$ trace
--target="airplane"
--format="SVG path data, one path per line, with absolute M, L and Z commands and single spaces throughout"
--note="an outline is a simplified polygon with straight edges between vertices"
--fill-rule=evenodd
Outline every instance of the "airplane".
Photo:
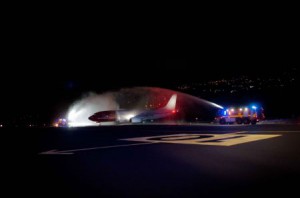
M 88 118 L 90 120 L 99 123 L 105 122 L 130 123 L 142 123 L 151 120 L 159 119 L 168 117 L 175 114 L 179 110 L 176 110 L 176 106 L 177 94 L 173 94 L 170 98 L 168 102 L 164 107 L 156 109 L 150 110 L 114 110 L 103 111 L 97 112 Z

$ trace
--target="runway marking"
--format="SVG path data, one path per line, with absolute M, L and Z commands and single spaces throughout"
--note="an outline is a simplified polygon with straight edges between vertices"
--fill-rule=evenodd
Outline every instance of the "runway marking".
M 250 132 L 258 132 L 265 133 L 263 132 L 271 133 L 269 132 L 276 133 L 285 132 L 290 133 L 294 132 L 299 133 L 300 131 L 274 131 L 276 130 L 269 131 L 263 130 L 265 131 L 247 131 Z
M 94 150 L 103 149 L 112 148 L 125 147 L 136 146 L 140 145 L 155 144 L 152 142 L 146 142 L 148 143 L 143 143 L 129 144 L 117 145 L 109 146 L 95 147 L 79 149 L 65 150 L 51 150 L 39 153 L 41 155 L 71 155 L 75 153 L 73 152 L 84 151 Z
M 122 140 L 142 142 L 159 143 L 163 143 L 184 144 L 204 145 L 221 146 L 230 146 L 261 140 L 277 137 L 282 136 L 280 135 L 251 134 L 245 134 L 241 132 L 236 132 L 238 133 L 218 134 L 181 134 L 165 135 L 145 137 L 138 137 L 134 138 L 122 139 Z
M 137 137 L 133 138 L 121 139 L 120 140 L 141 142 L 143 143 L 127 144 L 118 145 L 95 147 L 78 149 L 66 150 L 60 150 L 54 149 L 46 151 L 39 153 L 41 155 L 71 155 L 75 152 L 94 150 L 103 149 L 125 147 L 161 143 L 186 144 L 202 145 L 223 146 L 231 146 L 250 142 L 272 138 L 282 136 L 278 134 L 273 135 L 267 134 L 269 135 L 263 134 L 246 134 L 244 130 L 239 132 L 223 134 L 181 134 L 163 135 L 143 137 Z M 247 131 L 250 132 L 261 132 L 259 131 Z M 287 131 L 276 131 L 279 132 L 289 132 Z M 300 132 L 299 130 L 295 132 Z

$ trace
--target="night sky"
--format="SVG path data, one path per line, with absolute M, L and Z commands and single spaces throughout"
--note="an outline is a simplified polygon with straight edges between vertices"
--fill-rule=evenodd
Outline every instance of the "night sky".
M 168 33 L 163 33 L 159 31 L 143 32 L 132 32 L 120 33 L 123 29 L 99 32 L 72 29 L 68 30 L 64 28 L 47 29 L 43 27 L 38 31 L 25 31 L 21 34 L 16 31 L 12 32 L 4 54 L 5 60 L 2 65 L 1 78 L 1 118 L 26 113 L 37 113 L 51 117 L 57 109 L 62 109 L 84 93 L 90 91 L 101 92 L 124 87 L 143 86 L 153 86 L 167 88 L 173 88 L 181 83 L 189 83 L 235 77 L 242 75 L 265 77 L 278 75 L 287 70 L 299 67 L 299 40 L 294 36 L 284 37 L 284 34 L 278 40 L 278 34 L 251 32 L 228 33 L 220 34 L 216 32 L 207 32 L 192 39 L 188 36 Z

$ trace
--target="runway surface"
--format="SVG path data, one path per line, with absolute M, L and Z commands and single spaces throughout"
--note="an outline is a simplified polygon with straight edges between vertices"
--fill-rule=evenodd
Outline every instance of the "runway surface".
M 55 128 L 1 129 L 2 141 L 5 146 L 2 169 L 6 174 L 2 178 L 5 184 L 3 188 L 12 195 L 18 194 L 42 197 L 46 196 L 91 197 L 214 197 L 218 196 L 227 197 L 245 197 L 279 195 L 290 196 L 298 191 L 300 172 L 300 125 L 293 125 L 275 124 L 248 126 L 227 125 L 223 126 L 206 124 L 204 125 L 130 125 L 75 128 Z M 7 188 L 16 189 L 12 191 Z

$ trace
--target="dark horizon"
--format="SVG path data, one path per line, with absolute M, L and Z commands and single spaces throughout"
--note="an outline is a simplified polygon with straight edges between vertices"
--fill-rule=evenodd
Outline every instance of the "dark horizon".
M 183 84 L 190 84 L 224 79 L 226 80 L 243 76 L 251 78 L 279 78 L 287 72 L 294 75 L 299 84 L 299 65 L 298 52 L 292 43 L 267 43 L 261 44 L 249 41 L 240 43 L 236 40 L 232 43 L 221 42 L 217 46 L 218 40 L 198 46 L 186 45 L 179 42 L 164 48 L 162 44 L 143 42 L 139 45 L 128 42 L 120 42 L 116 39 L 113 43 L 106 42 L 98 48 L 90 44 L 62 42 L 62 38 L 52 42 L 42 39 L 40 44 L 36 37 L 32 43 L 23 40 L 15 44 L 21 48 L 11 47 L 5 59 L 9 60 L 5 66 L 6 70 L 2 72 L 1 84 L 2 102 L 0 118 L 12 117 L 25 114 L 38 114 L 48 119 L 52 119 L 78 98 L 90 91 L 98 93 L 128 87 L 144 86 L 174 89 Z M 295 88 L 288 88 L 284 91 L 286 96 L 278 92 L 278 98 L 274 98 L 274 101 L 283 101 L 292 109 L 292 106 L 285 97 L 294 97 Z M 215 97 L 200 95 L 204 99 L 219 99 Z M 293 108 L 299 108 L 298 104 L 293 104 Z M 230 103 L 230 100 L 223 103 Z
M 280 108 L 282 118 L 299 116 L 299 113 L 294 113 L 299 109 L 299 105 L 294 106 L 297 100 L 294 95 L 299 81 L 297 74 L 299 71 L 296 65 L 287 65 L 284 67 L 278 67 L 269 72 L 270 68 L 264 68 L 256 66 L 246 71 L 241 70 L 237 71 L 236 68 L 244 68 L 247 66 L 239 67 L 229 66 L 219 69 L 220 73 L 215 74 L 215 68 L 209 68 L 200 73 L 194 68 L 190 66 L 185 66 L 183 71 L 175 71 L 170 75 L 166 75 L 167 70 L 175 68 L 173 65 L 185 64 L 183 59 L 167 59 L 161 60 L 156 69 L 163 68 L 161 73 L 155 77 L 143 75 L 136 77 L 134 73 L 129 74 L 125 73 L 119 77 L 112 74 L 110 78 L 106 79 L 96 72 L 89 74 L 86 70 L 82 72 L 76 71 L 70 71 L 69 75 L 65 70 L 56 76 L 43 76 L 30 74 L 24 76 L 16 81 L 20 83 L 9 85 L 5 92 L 1 115 L 1 120 L 13 119 L 17 116 L 32 116 L 32 119 L 39 119 L 44 121 L 51 122 L 56 117 L 60 117 L 68 108 L 71 104 L 89 92 L 101 93 L 108 91 L 114 91 L 122 88 L 143 86 L 154 87 L 160 87 L 185 92 L 222 105 L 226 104 L 241 103 L 252 99 L 261 100 L 266 107 L 270 108 L 268 112 L 270 112 L 269 117 L 277 117 L 281 115 L 274 109 L 275 105 L 285 104 Z M 253 79 L 260 78 L 264 79 L 273 78 L 289 78 L 289 75 L 296 79 L 292 86 L 279 90 L 279 93 L 273 88 L 265 93 L 259 92 L 244 92 L 236 94 L 224 93 L 226 94 L 205 94 L 199 90 L 179 90 L 178 86 L 186 84 L 190 85 L 223 79 L 228 80 L 243 77 Z M 296 108 L 292 111 L 288 111 L 284 108 Z M 106 73 L 115 69 L 109 68 Z M 292 100 L 294 104 L 288 102 Z M 25 80 L 26 76 L 30 79 Z M 288 98 L 295 97 L 292 99 Z

